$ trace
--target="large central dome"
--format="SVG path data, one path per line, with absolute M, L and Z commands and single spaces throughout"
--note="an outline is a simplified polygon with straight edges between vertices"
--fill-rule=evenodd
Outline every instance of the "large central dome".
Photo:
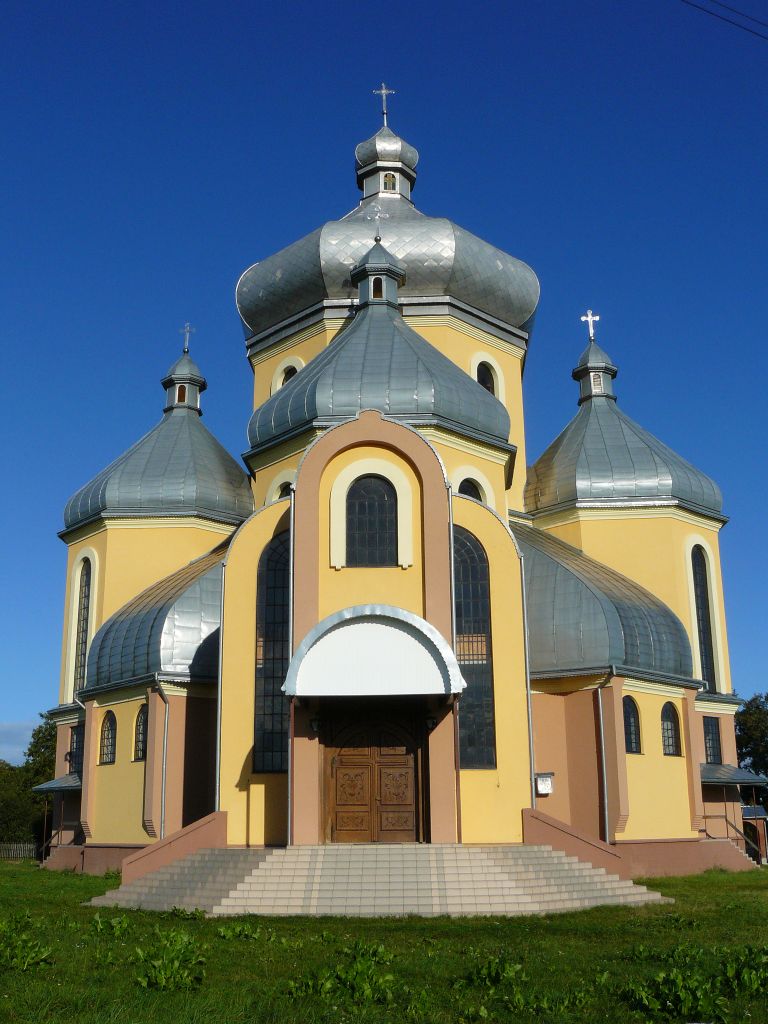
M 415 208 L 410 198 L 418 155 L 414 148 L 385 127 L 356 149 L 356 175 L 365 196 L 358 207 L 340 220 L 331 221 L 276 254 L 246 270 L 237 285 L 236 301 L 248 338 L 260 334 L 328 299 L 354 301 L 357 291 L 350 281 L 350 272 L 368 250 L 375 232 L 381 235 L 384 246 L 405 266 L 406 282 L 400 293 L 401 298 L 445 296 L 514 328 L 530 331 L 540 292 L 538 278 L 528 265 L 491 245 L 447 219 L 427 216 Z

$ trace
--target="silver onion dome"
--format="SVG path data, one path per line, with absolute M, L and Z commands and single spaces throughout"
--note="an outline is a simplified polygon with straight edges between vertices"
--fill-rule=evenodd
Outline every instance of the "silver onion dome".
M 247 431 L 252 452 L 313 427 L 324 427 L 352 417 L 368 408 L 413 425 L 440 424 L 448 429 L 498 445 L 508 446 L 510 422 L 505 406 L 404 322 L 398 310 L 398 291 L 404 275 L 403 266 L 378 242 L 364 255 L 351 274 L 359 289 L 359 309 L 352 323 L 327 347 L 254 412 Z M 375 280 L 381 281 L 379 296 L 370 284 Z
M 75 493 L 65 505 L 63 533 L 99 518 L 197 515 L 210 520 L 235 524 L 240 523 L 252 513 L 254 506 L 248 478 L 241 467 L 201 422 L 199 395 L 206 387 L 205 377 L 186 352 L 171 368 L 161 382 L 167 394 L 163 419 L 148 433 Z
M 245 270 L 238 283 L 235 301 L 248 338 L 259 336 L 328 300 L 354 300 L 357 293 L 349 277 L 352 269 L 369 249 L 375 220 L 386 248 L 404 265 L 407 279 L 399 294 L 406 299 L 448 297 L 507 326 L 530 332 L 540 293 L 539 281 L 530 267 L 445 218 L 427 216 L 416 209 L 410 199 L 418 154 L 414 148 L 384 127 L 356 149 L 356 174 L 364 196 L 359 206 L 340 220 L 333 220 L 275 254 Z
M 608 355 L 591 340 L 572 375 L 580 384 L 579 410 L 569 424 L 529 469 L 525 493 L 525 508 L 530 513 L 570 506 L 595 507 L 618 507 L 679 505 L 692 511 L 722 519 L 722 494 L 715 482 L 630 418 L 619 408 L 613 390 L 613 380 L 618 372 Z

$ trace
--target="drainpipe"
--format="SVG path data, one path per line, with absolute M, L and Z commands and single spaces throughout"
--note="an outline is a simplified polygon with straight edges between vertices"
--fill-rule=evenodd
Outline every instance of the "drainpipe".
M 169 722 L 169 701 L 162 684 L 156 675 L 155 683 L 159 694 L 165 705 L 163 737 L 162 769 L 161 778 L 161 804 L 160 827 L 160 839 L 164 839 L 165 833 L 166 801 L 167 750 Z
M 291 483 L 290 490 L 289 523 L 289 583 L 288 604 L 289 608 L 288 639 L 289 664 L 293 657 L 294 607 L 294 557 L 295 535 L 294 525 L 295 511 L 295 485 Z M 292 789 L 294 776 L 293 764 L 294 758 L 294 718 L 295 712 L 294 699 L 290 697 L 289 712 L 289 746 L 287 771 L 288 775 L 287 782 L 288 797 L 287 816 L 287 846 L 293 845 L 293 806 L 294 802 Z
M 455 780 L 456 820 L 456 835 L 458 844 L 462 842 L 461 790 L 460 781 L 460 741 L 459 734 L 460 694 L 454 694 L 451 711 L 453 718 L 454 741 Z M 455 602 L 455 567 L 454 544 L 454 522 L 452 501 L 453 495 L 452 486 L 448 480 L 446 485 L 447 489 L 449 520 L 449 562 L 450 586 L 451 640 L 452 649 L 455 655 L 457 640 Z
M 602 817 L 604 841 L 609 843 L 609 812 L 607 782 L 607 772 L 605 750 L 605 740 L 603 710 L 601 692 L 616 675 L 615 665 L 610 665 L 606 678 L 597 686 L 598 724 L 600 751 L 602 794 Z

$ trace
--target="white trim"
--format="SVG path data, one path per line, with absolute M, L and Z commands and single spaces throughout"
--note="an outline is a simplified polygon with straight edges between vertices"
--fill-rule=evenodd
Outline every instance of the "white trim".
M 91 562 L 91 579 L 88 610 L 88 619 L 86 659 L 92 639 L 96 631 L 95 621 L 96 617 L 95 611 L 98 597 L 99 569 L 99 558 L 94 548 L 87 547 L 79 551 L 70 573 L 67 636 L 67 644 L 65 656 L 64 690 L 62 703 L 72 703 L 74 692 L 75 651 L 79 600 L 79 585 L 83 562 L 87 559 Z
M 694 547 L 699 546 L 703 549 L 705 556 L 710 617 L 715 665 L 715 692 L 726 692 L 724 682 L 726 678 L 720 624 L 723 611 L 719 577 L 714 571 L 717 564 L 715 554 L 706 538 L 700 534 L 688 534 L 685 539 L 686 577 L 688 585 L 690 616 L 690 636 L 695 678 L 701 678 L 701 659 L 698 630 L 698 623 L 693 578 L 692 555 Z
M 363 476 L 374 475 L 382 477 L 391 483 L 397 493 L 397 551 L 398 563 L 403 569 L 413 565 L 413 491 L 411 483 L 404 471 L 398 466 L 383 459 L 373 458 L 363 458 L 349 465 L 339 472 L 332 485 L 330 497 L 330 563 L 336 570 L 346 567 L 346 503 L 348 490 L 354 481 Z
M 480 363 L 486 363 L 491 370 L 494 378 L 495 396 L 506 408 L 506 392 L 504 375 L 500 365 L 494 356 L 483 351 L 473 353 L 471 358 L 470 367 L 471 377 L 477 382 L 477 373 Z
M 449 695 L 462 693 L 466 684 L 451 646 L 435 627 L 414 613 L 389 605 L 365 605 L 345 608 L 328 616 L 308 632 L 297 648 L 282 689 L 287 696 L 332 696 L 355 695 L 365 696 L 418 694 Z M 390 665 L 390 658 L 411 663 L 415 652 L 422 663 L 412 672 Z M 315 650 L 325 642 L 326 649 L 321 656 Z M 354 664 L 356 672 L 349 671 Z
M 463 465 L 455 469 L 451 474 L 451 485 L 454 493 L 459 494 L 459 487 L 462 481 L 469 478 L 477 486 L 481 493 L 483 504 L 495 507 L 496 503 L 496 499 L 494 491 L 487 477 L 479 470 L 475 466 L 467 465 Z
M 295 482 L 297 473 L 295 469 L 284 469 L 274 477 L 266 489 L 265 504 L 270 504 L 275 501 L 280 500 L 286 500 L 279 497 L 279 491 L 282 485 L 287 483 L 293 485 Z
M 293 354 L 279 362 L 273 374 L 270 389 L 270 396 L 282 387 L 282 376 L 288 367 L 294 367 L 298 372 L 306 365 L 303 359 Z

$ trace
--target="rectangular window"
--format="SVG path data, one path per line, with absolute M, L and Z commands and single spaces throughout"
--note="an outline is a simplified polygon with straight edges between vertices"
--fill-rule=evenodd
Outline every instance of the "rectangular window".
M 82 777 L 84 745 L 84 724 L 78 724 L 70 729 L 69 773 Z
M 719 718 L 705 716 L 703 719 L 706 763 L 711 764 L 722 764 L 722 757 Z

